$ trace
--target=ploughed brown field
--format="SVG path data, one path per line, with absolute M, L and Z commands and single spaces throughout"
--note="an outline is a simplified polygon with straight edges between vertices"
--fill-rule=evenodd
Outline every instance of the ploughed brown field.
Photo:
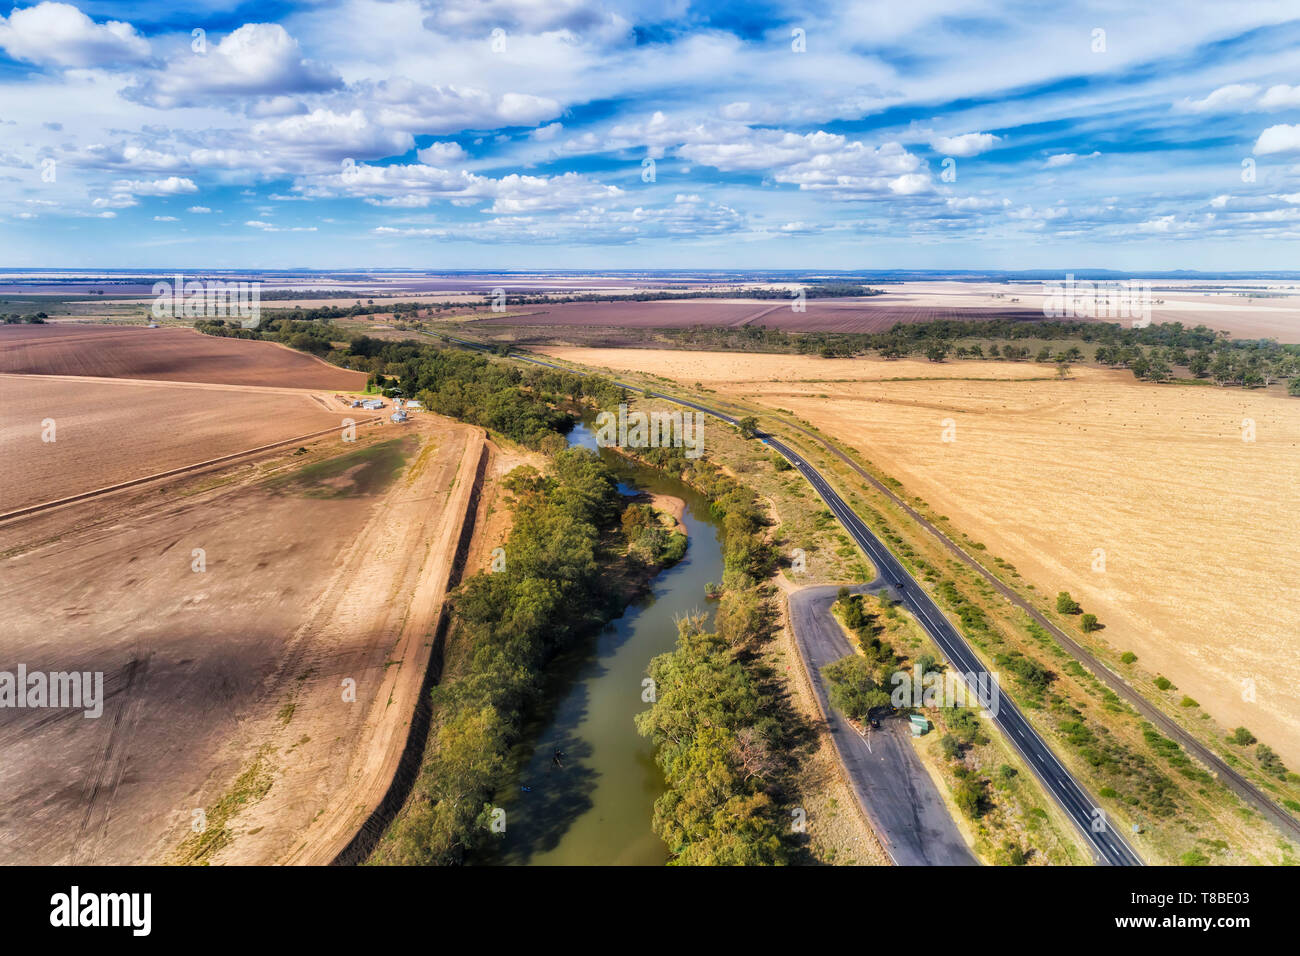
M 477 320 L 479 324 L 521 327 L 549 326 L 671 328 L 688 328 L 696 325 L 731 326 L 759 325 L 786 330 L 869 333 L 886 331 L 899 322 L 916 323 L 940 319 L 981 320 L 1004 318 L 1042 319 L 1042 310 L 1011 308 L 965 308 L 952 305 L 915 304 L 887 296 L 864 298 L 807 300 L 805 313 L 793 312 L 789 299 L 759 300 L 703 299 L 638 302 L 566 303 L 554 305 L 512 307 L 511 314 Z
M 71 709 L 0 709 L 0 864 L 58 864 L 327 862 L 342 849 L 390 784 L 432 647 L 428 638 L 439 613 L 483 438 L 476 430 L 430 415 L 407 427 L 371 425 L 352 446 L 327 437 L 311 443 L 306 457 L 284 452 L 222 473 L 186 477 L 0 523 L 0 602 L 6 610 L 0 650 L 5 670 L 103 672 L 104 701 L 99 718 Z M 344 681 L 354 682 L 355 702 L 343 696 Z
M 0 404 L 6 412 L 0 420 L 0 513 L 85 492 L 343 425 L 344 417 L 368 418 L 333 401 L 332 393 L 274 389 L 234 388 L 229 386 L 0 374 Z
M 1106 626 L 1099 637 L 1118 651 L 1133 650 L 1146 670 L 1165 675 L 1177 686 L 1165 695 L 1177 704 L 1186 695 L 1201 705 L 1183 711 L 1193 717 L 1203 708 L 1226 727 L 1245 725 L 1295 769 L 1300 763 L 1300 606 L 1294 597 L 1300 569 L 1295 529 L 1300 528 L 1300 400 L 1261 391 L 1138 383 L 1129 372 L 1076 367 L 1068 380 L 1016 380 L 1038 369 L 1005 363 L 898 361 L 663 350 L 550 348 L 549 354 L 586 365 L 655 374 L 794 412 L 902 482 L 907 495 L 920 497 L 960 531 L 1012 564 L 1044 596 L 1066 590 Z M 943 442 L 945 422 L 952 422 L 955 441 Z M 1254 441 L 1242 440 L 1246 422 L 1254 424 Z
M 244 385 L 259 385 L 356 391 L 365 388 L 366 374 L 334 367 L 310 355 L 269 342 L 212 337 L 187 329 L 88 325 L 50 324 L 0 326 L 0 373 L 85 376 Z
M 102 673 L 102 714 L 88 717 L 77 707 L 14 707 L 0 710 L 0 863 L 327 863 L 346 846 L 392 782 L 434 646 L 431 641 L 467 522 L 472 522 L 488 449 L 482 431 L 426 413 L 399 427 L 387 421 L 358 426 L 355 442 L 343 442 L 342 419 L 369 419 L 333 396 L 365 379 L 267 343 L 215 339 L 179 330 L 13 327 L 0 331 L 0 355 L 37 374 L 0 374 L 0 513 L 328 429 L 322 437 L 0 522 L 0 671 Z
M 884 295 L 838 299 L 808 299 L 805 312 L 794 312 L 790 298 L 759 300 L 741 298 L 562 304 L 512 307 L 510 314 L 480 320 L 487 327 L 624 328 L 681 328 L 695 325 L 718 326 L 760 325 L 790 331 L 873 333 L 886 331 L 897 323 L 917 323 L 938 320 L 1042 320 L 1049 289 L 1043 282 L 1014 282 L 933 280 L 901 283 L 867 283 L 885 291 Z M 1201 325 L 1242 338 L 1273 338 L 1283 342 L 1300 342 L 1300 295 L 1294 284 L 1254 282 L 1222 282 L 1194 284 L 1157 280 L 1150 283 L 1150 318 L 1153 323 L 1179 322 L 1188 327 Z M 1100 319 L 1127 325 L 1135 319 L 1134 315 Z

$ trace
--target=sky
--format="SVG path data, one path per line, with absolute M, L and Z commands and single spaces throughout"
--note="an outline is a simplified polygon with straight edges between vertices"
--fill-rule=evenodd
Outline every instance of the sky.
M 691 3 L 684 0 L 307 0 L 143 2 L 83 1 L 16 6 L 0 17 L 0 267 L 136 268 L 711 269 L 1295 269 L 1300 261 L 1300 3 L 1290 2 L 1177 3 L 961 0 Z

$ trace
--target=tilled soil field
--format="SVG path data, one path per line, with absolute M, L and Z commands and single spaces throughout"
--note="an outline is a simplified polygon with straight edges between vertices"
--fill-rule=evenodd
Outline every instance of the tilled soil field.
M 307 354 L 270 342 L 212 337 L 188 329 L 93 325 L 50 324 L 0 326 L 0 373 L 67 375 L 245 385 L 259 385 L 358 391 L 365 387 L 366 374 L 334 367 Z
M 53 376 L 0 375 L 0 404 L 6 411 L 0 422 L 0 513 L 7 512 L 334 427 L 349 415 L 359 421 L 374 414 L 342 409 L 329 393 L 284 390 L 252 391 L 214 386 L 65 378 Z

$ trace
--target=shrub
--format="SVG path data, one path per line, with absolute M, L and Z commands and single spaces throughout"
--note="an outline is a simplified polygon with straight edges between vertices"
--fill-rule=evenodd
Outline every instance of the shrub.
M 1173 685 L 1169 679 L 1161 675 L 1155 678 L 1154 683 L 1156 687 L 1163 691 L 1169 690 Z
M 1095 614 L 1086 613 L 1081 616 L 1080 623 L 1081 629 L 1086 633 L 1090 633 L 1100 629 L 1100 625 Z
M 1180 702 L 1180 706 L 1186 708 L 1193 708 L 1199 706 L 1198 702 L 1189 696 L 1184 695 Z
M 1256 738 L 1248 729 L 1243 726 L 1239 726 L 1233 732 L 1229 739 L 1231 742 L 1241 746 L 1250 746 L 1256 743 Z
M 1287 770 L 1277 753 L 1265 744 L 1260 743 L 1256 750 L 1256 756 L 1261 768 L 1266 772 L 1279 778 L 1285 780 L 1287 776 Z
M 984 808 L 984 796 L 983 789 L 978 780 L 972 776 L 967 776 L 960 781 L 954 790 L 954 801 L 962 812 L 971 819 L 975 819 L 982 815 Z
M 1058 613 L 1072 615 L 1081 613 L 1081 607 L 1071 596 L 1068 592 L 1063 591 L 1058 593 L 1056 601 L 1056 608 Z
M 1122 663 L 1128 665 L 1134 663 L 1138 659 L 1136 654 L 1130 651 L 1127 651 L 1122 654 L 1120 659 Z

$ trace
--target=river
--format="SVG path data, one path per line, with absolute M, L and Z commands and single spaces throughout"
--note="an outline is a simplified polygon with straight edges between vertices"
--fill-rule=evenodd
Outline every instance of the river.
M 649 741 L 637 733 L 633 717 L 650 706 L 641 699 L 648 661 L 675 648 L 675 619 L 694 610 L 707 610 L 704 583 L 722 580 L 720 525 L 710 515 L 707 500 L 684 484 L 653 469 L 633 464 L 609 449 L 597 449 L 593 431 L 581 422 L 569 435 L 569 444 L 596 449 L 614 469 L 624 495 L 646 492 L 676 496 L 685 502 L 684 522 L 690 539 L 686 557 L 651 581 L 651 593 L 635 602 L 598 634 L 552 663 L 548 669 L 544 711 L 529 728 L 518 756 L 520 770 L 511 792 L 497 796 L 507 818 L 503 844 L 474 862 L 498 864 L 575 865 L 661 865 L 669 859 L 665 846 L 650 828 L 654 803 L 665 787 Z

